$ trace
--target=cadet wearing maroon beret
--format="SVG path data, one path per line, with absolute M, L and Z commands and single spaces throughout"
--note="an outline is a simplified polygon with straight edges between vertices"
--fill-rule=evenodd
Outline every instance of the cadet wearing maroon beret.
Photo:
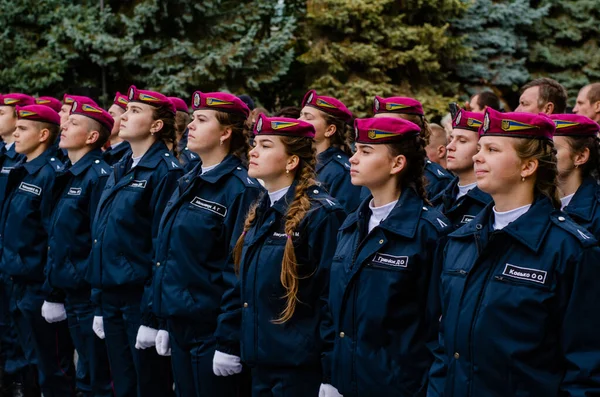
M 392 117 L 401 118 L 413 122 L 421 127 L 421 135 L 427 147 L 431 133 L 429 125 L 424 115 L 422 104 L 418 100 L 408 97 L 394 97 L 384 98 L 376 96 L 373 102 L 373 109 L 374 117 Z M 428 194 L 428 198 L 432 198 L 439 194 L 452 180 L 453 176 L 439 165 L 426 158 L 424 174 L 428 182 L 426 188 Z
M 360 202 L 360 188 L 351 184 L 349 171 L 350 165 L 348 161 L 352 153 L 351 146 L 351 129 L 349 124 L 353 118 L 352 114 L 343 103 L 335 98 L 319 95 L 313 90 L 309 90 L 303 99 L 300 120 L 306 121 L 315 127 L 315 145 L 317 152 L 317 165 L 316 172 L 318 180 L 327 191 L 343 205 L 348 213 L 354 211 Z
M 579 224 L 587 228 L 600 241 L 600 190 L 598 186 L 600 174 L 600 146 L 598 136 L 600 125 L 587 117 L 573 114 L 553 114 L 549 116 L 557 126 L 553 138 L 557 150 L 558 182 L 558 190 L 561 197 L 562 209 Z

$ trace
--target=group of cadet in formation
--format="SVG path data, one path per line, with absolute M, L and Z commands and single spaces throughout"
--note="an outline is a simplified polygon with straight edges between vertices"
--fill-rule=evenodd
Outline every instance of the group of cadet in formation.
M 525 85 L 516 112 L 501 112 L 485 91 L 454 112 L 448 131 L 427 121 L 421 102 L 409 97 L 374 97 L 371 117 L 356 118 L 341 101 L 309 90 L 298 107 L 273 117 L 252 109 L 251 99 L 222 92 L 195 92 L 187 101 L 131 86 L 125 95 L 117 93 L 108 112 L 88 97 L 65 94 L 63 100 L 12 93 L 0 95 L 0 353 L 0 396 L 235 397 L 385 397 L 389 396 L 508 397 L 600 396 L 600 265 L 599 146 L 600 84 L 582 87 L 573 113 L 566 113 L 567 93 L 555 80 L 543 78 Z

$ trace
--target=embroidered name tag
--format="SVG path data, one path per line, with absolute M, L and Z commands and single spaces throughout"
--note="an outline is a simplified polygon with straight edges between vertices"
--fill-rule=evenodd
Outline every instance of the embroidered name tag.
M 128 185 L 131 187 L 144 189 L 145 188 L 147 184 L 147 180 L 134 180 Z
M 213 202 L 200 198 L 196 196 L 190 203 L 195 206 L 215 213 L 223 217 L 225 217 L 227 213 L 227 207 L 224 206 L 218 203 Z
M 67 193 L 68 195 L 77 196 L 81 195 L 82 191 L 82 189 L 81 188 L 77 188 L 71 187 Z
M 461 221 L 461 223 L 466 223 L 471 222 L 474 218 L 474 216 L 468 215 L 464 215 Z
M 384 254 L 376 253 L 371 263 L 392 267 L 401 268 L 407 268 L 408 264 L 408 256 L 399 256 Z
M 287 236 L 285 233 L 275 232 L 274 232 L 272 236 L 272 237 L 281 239 L 282 238 L 287 238 Z M 293 232 L 294 237 L 300 237 L 300 236 L 299 232 L 295 231 L 296 232 Z
M 34 185 L 22 182 L 20 183 L 19 189 L 29 193 L 32 193 L 36 195 L 40 196 L 42 192 L 42 188 Z
M 4 174 L 8 174 L 13 168 L 14 170 L 14 167 L 2 167 L 1 171 L 0 172 L 0 173 Z
M 535 282 L 541 284 L 545 284 L 547 272 L 542 270 L 534 269 L 520 267 L 513 265 L 507 263 L 502 274 L 506 276 L 511 277 L 517 279 L 530 281 Z

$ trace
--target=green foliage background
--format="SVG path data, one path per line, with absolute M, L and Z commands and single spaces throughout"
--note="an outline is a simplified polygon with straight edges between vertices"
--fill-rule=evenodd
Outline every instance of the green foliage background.
M 600 9 L 594 0 L 273 0 L 209 0 L 198 2 L 182 0 L 22 0 L 17 2 L 0 0 L 0 92 L 22 92 L 60 97 L 66 92 L 93 96 L 107 106 L 116 91 L 125 92 L 130 84 L 189 99 L 193 91 L 226 90 L 237 94 L 248 93 L 269 110 L 288 105 L 297 105 L 310 87 L 343 100 L 359 117 L 370 113 L 372 96 L 411 95 L 421 100 L 430 116 L 444 114 L 450 101 L 464 100 L 477 91 L 490 88 L 503 97 L 509 107 L 515 104 L 519 86 L 534 77 L 547 76 L 555 78 L 569 89 L 572 104 L 579 88 L 600 78 L 600 54 L 598 47 Z

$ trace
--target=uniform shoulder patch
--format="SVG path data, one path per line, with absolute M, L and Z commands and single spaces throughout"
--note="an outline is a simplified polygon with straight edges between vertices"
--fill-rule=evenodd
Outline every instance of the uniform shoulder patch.
M 598 244 L 598 242 L 594 236 L 586 229 L 576 223 L 564 213 L 559 211 L 555 211 L 550 216 L 553 223 L 562 229 L 568 232 L 577 238 L 585 248 L 586 247 L 594 246 Z
M 260 188 L 261 186 L 260 182 L 256 179 L 249 177 L 246 169 L 240 166 L 238 166 L 234 169 L 233 173 L 242 183 L 244 186 L 249 187 Z
M 178 170 L 182 169 L 181 165 L 176 157 L 171 153 L 167 152 L 168 153 L 165 153 L 161 156 L 163 160 L 167 165 L 169 171 L 174 170 Z
M 103 160 L 101 159 L 95 159 L 92 164 L 92 168 L 96 171 L 97 175 L 101 177 L 108 177 L 111 173 L 113 169 L 110 165 Z
M 343 208 L 338 201 L 329 195 L 325 189 L 320 186 L 316 185 L 308 188 L 308 194 L 312 201 L 320 203 L 322 207 L 326 209 L 331 211 L 340 209 L 343 210 Z
M 52 157 L 48 159 L 49 164 L 50 164 L 55 172 L 59 172 L 64 170 L 64 164 L 56 157 Z
M 452 179 L 453 177 L 450 173 L 438 164 L 433 162 L 430 160 L 426 160 L 426 164 L 425 169 L 436 178 L 439 179 Z
M 452 224 L 448 218 L 435 208 L 428 206 L 423 206 L 421 214 L 421 218 L 425 220 L 431 224 L 435 227 L 437 231 L 444 235 L 450 232 Z
M 347 171 L 351 170 L 350 169 L 350 165 L 349 158 L 345 155 L 340 154 L 336 154 L 333 159 Z

